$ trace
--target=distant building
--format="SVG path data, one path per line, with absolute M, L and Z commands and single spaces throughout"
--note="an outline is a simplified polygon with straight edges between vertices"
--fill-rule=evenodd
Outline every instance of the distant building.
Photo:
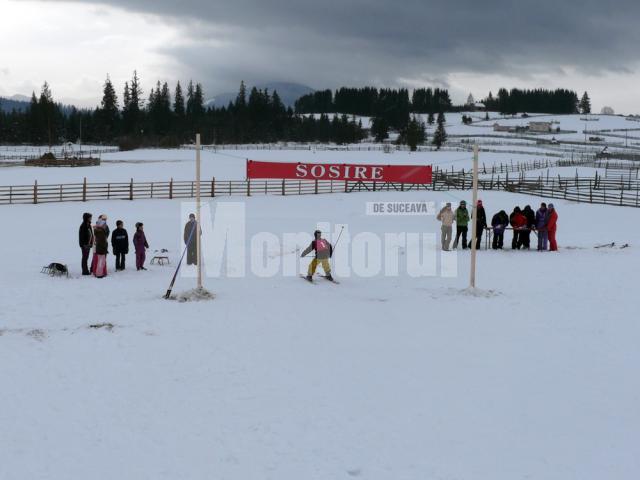
M 548 133 L 552 131 L 552 126 L 551 122 L 530 122 L 528 128 L 530 132 L 543 133 Z
M 511 132 L 515 131 L 514 127 L 506 125 L 501 125 L 497 123 L 494 123 L 493 128 L 494 131 L 499 132 Z

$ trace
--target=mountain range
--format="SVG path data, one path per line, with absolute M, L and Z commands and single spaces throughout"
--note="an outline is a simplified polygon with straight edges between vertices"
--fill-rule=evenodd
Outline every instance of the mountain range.
M 314 92 L 312 88 L 302 84 L 287 82 L 265 82 L 267 83 L 256 84 L 255 87 L 261 90 L 267 89 L 271 94 L 275 89 L 280 97 L 284 105 L 293 107 L 297 99 L 306 94 Z M 234 92 L 227 92 L 218 94 L 205 102 L 206 106 L 226 107 L 231 101 L 235 101 L 238 91 Z M 247 97 L 254 85 L 247 85 Z

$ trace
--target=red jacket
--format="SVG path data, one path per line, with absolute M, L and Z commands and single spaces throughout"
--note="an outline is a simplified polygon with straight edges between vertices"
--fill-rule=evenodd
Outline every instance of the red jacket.
M 526 226 L 527 224 L 527 220 L 525 216 L 521 213 L 517 213 L 515 214 L 514 214 L 511 220 L 511 224 L 514 229 L 520 229 Z
M 549 217 L 547 225 L 547 230 L 555 232 L 557 228 L 557 223 L 558 215 L 554 208 L 553 210 L 550 211 Z

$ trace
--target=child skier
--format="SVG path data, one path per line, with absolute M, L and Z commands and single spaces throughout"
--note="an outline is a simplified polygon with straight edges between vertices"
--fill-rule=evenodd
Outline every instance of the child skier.
M 133 238 L 133 243 L 135 248 L 136 256 L 136 266 L 137 270 L 146 270 L 144 264 L 146 256 L 145 249 L 149 247 L 143 229 L 143 223 L 139 222 L 136 225 L 136 232 Z
M 312 250 L 315 251 L 315 257 L 311 262 L 308 269 L 308 273 L 305 279 L 311 282 L 313 274 L 314 274 L 319 263 L 321 264 L 328 280 L 333 281 L 329 260 L 331 257 L 333 252 L 333 248 L 330 242 L 321 237 L 321 231 L 317 230 L 314 233 L 314 239 L 308 247 L 302 252 L 301 257 L 303 257 L 310 253 Z
M 112 232 L 111 241 L 113 252 L 116 257 L 115 268 L 116 271 L 120 271 L 125 269 L 125 257 L 129 250 L 128 235 L 127 231 L 123 227 L 123 221 L 119 220 L 116 223 L 116 229 Z

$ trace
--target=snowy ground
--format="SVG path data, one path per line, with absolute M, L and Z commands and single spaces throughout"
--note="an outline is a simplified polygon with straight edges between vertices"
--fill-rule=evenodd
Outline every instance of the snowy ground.
M 0 168 L 0 184 L 7 185 L 32 184 L 36 179 L 40 184 L 81 183 L 86 176 L 88 182 L 127 182 L 132 178 L 136 181 L 168 181 L 171 177 L 175 180 L 191 180 L 194 175 L 194 151 L 185 149 L 155 149 L 103 154 L 101 166 L 95 167 L 71 167 L 49 168 L 16 166 Z M 395 152 L 390 154 L 379 151 L 242 150 L 220 150 L 216 152 L 205 150 L 202 154 L 202 177 L 208 179 L 215 176 L 219 180 L 244 180 L 246 173 L 246 159 L 291 162 L 401 164 L 428 164 L 447 169 L 452 167 L 456 170 L 471 168 L 472 154 L 468 152 L 445 151 L 437 152 Z M 524 155 L 496 153 L 482 153 L 479 163 L 487 166 L 530 161 L 534 158 L 541 159 L 542 155 L 535 157 Z
M 154 265 L 141 274 L 131 269 L 134 255 L 128 255 L 129 269 L 101 280 L 79 277 L 77 230 L 83 211 L 108 214 L 111 227 L 121 217 L 132 235 L 134 221 L 144 221 L 151 249 L 168 248 L 175 263 L 184 217 L 179 201 L 149 200 L 2 206 L 5 234 L 0 237 L 3 264 L 0 297 L 0 426 L 0 478 L 183 479 L 484 479 L 633 480 L 640 469 L 638 350 L 640 327 L 632 314 L 637 305 L 629 283 L 640 259 L 632 227 L 640 221 L 640 210 L 558 202 L 560 253 L 484 251 L 478 253 L 478 296 L 463 292 L 468 283 L 469 251 L 446 256 L 457 264 L 455 277 L 442 277 L 440 251 L 436 276 L 413 278 L 407 275 L 341 278 L 341 284 L 308 284 L 294 276 L 205 278 L 205 286 L 217 295 L 211 302 L 181 303 L 162 300 L 173 269 Z M 434 216 L 365 216 L 366 201 L 470 201 L 469 192 L 409 192 L 323 195 L 302 197 L 253 197 L 246 200 L 247 232 L 311 232 L 319 221 L 349 225 L 349 233 L 440 232 Z M 528 203 L 535 207 L 542 199 L 491 191 L 482 195 L 488 215 Z M 38 273 L 51 260 L 70 264 L 71 279 L 52 279 Z M 100 166 L 100 180 L 129 178 L 129 165 Z M 167 177 L 174 163 L 150 164 L 149 178 Z M 281 252 L 269 247 L 269 258 L 296 256 L 294 245 L 288 243 Z M 593 249 L 594 245 L 613 241 L 632 245 L 625 249 Z M 194 279 L 179 277 L 177 291 L 193 287 Z M 53 183 L 66 179 L 59 170 L 46 170 Z M 112 322 L 113 330 L 89 328 L 89 324 Z M 353 254 L 346 241 L 339 249 Z

